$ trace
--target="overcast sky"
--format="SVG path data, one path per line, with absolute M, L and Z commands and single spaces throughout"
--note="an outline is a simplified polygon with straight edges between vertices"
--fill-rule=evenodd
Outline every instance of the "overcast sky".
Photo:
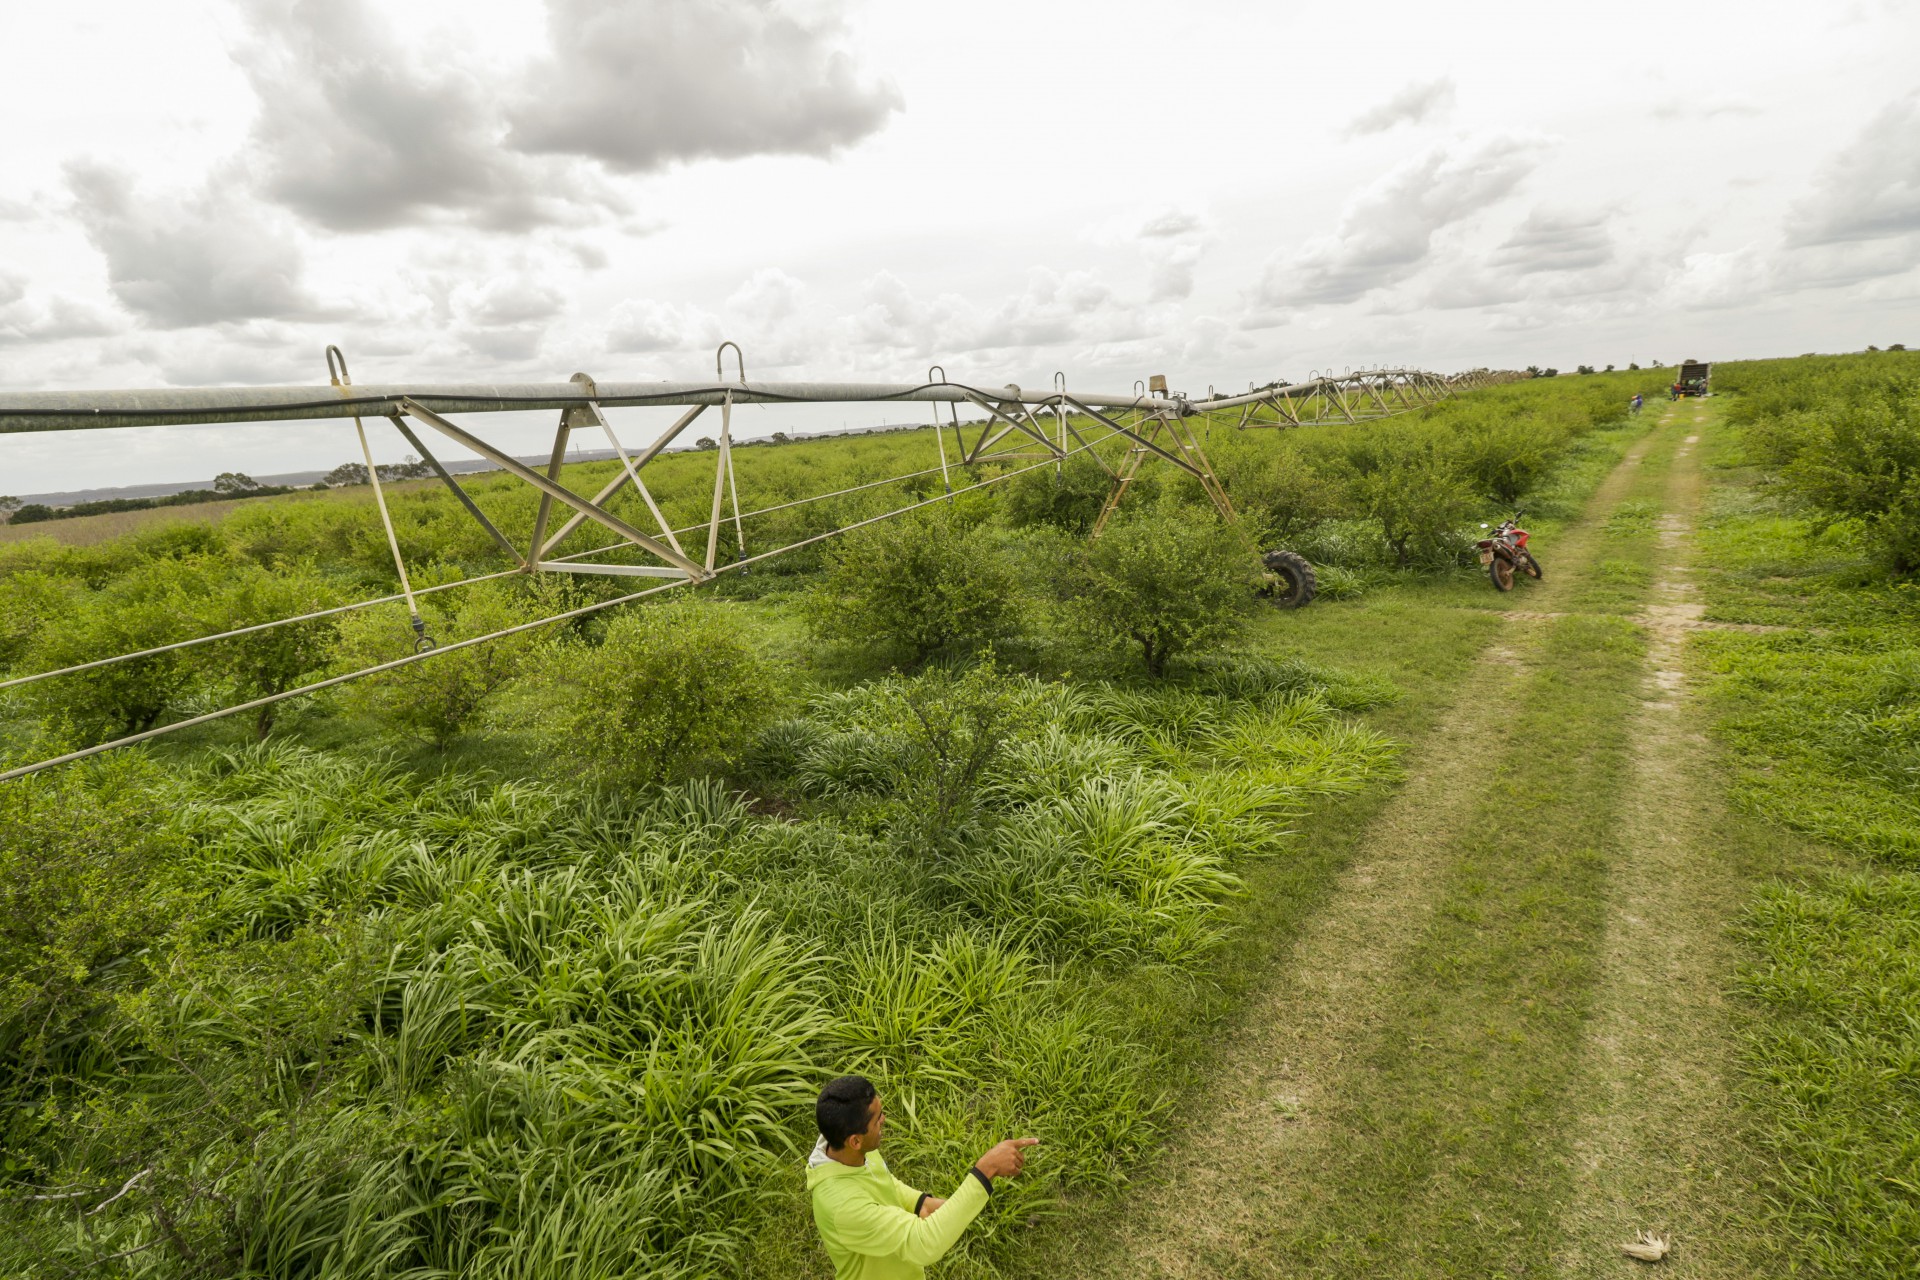
M 1403 362 L 1437 369 L 1718 358 L 1920 340 L 1920 6 L 1896 0 L 1613 4 L 984 0 L 954 6 L 877 0 L 144 0 L 15 0 L 1 8 L 0 389 L 324 382 L 323 345 L 338 342 L 359 381 L 704 377 L 723 337 L 741 343 L 751 377 L 917 379 L 936 361 L 956 378 L 1121 391 L 1155 371 L 1193 394 L 1331 367 Z M 352 456 L 350 426 L 291 426 L 87 432 L 0 440 L 0 493 L 326 466 Z M 742 414 L 748 433 L 789 425 L 778 410 Z

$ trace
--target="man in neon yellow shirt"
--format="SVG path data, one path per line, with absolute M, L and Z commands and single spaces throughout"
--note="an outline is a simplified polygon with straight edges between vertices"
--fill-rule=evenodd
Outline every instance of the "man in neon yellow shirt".
M 847 1076 L 828 1082 L 815 1105 L 821 1138 L 809 1161 L 808 1182 L 814 1218 L 839 1280 L 921 1280 L 926 1266 L 944 1255 L 988 1202 L 994 1178 L 1017 1176 L 1023 1167 L 1026 1149 L 1039 1140 L 1029 1137 L 1004 1141 L 985 1152 L 946 1199 L 923 1194 L 894 1179 L 878 1151 L 885 1117 L 873 1085 L 862 1076 Z

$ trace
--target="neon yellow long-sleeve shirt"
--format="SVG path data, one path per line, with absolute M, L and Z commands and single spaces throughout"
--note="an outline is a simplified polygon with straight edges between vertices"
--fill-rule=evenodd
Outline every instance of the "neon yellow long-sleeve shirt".
M 921 1193 L 893 1178 L 879 1152 L 868 1153 L 864 1167 L 851 1167 L 829 1159 L 818 1159 L 809 1166 L 807 1177 L 814 1219 L 839 1280 L 923 1280 L 925 1266 L 941 1258 L 989 1201 L 986 1186 L 969 1171 L 941 1208 L 923 1219 L 915 1212 Z

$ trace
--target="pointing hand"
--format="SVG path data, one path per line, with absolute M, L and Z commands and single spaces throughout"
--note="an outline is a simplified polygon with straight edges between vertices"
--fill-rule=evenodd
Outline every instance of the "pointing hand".
M 1037 1144 L 1039 1140 L 1033 1136 L 1002 1141 L 987 1152 L 976 1162 L 976 1166 L 986 1177 L 1016 1176 L 1022 1171 L 1027 1148 Z

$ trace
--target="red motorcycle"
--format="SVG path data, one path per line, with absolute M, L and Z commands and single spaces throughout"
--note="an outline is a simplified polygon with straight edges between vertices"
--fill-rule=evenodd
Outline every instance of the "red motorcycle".
M 1494 528 L 1490 537 L 1477 542 L 1481 563 L 1487 566 L 1493 586 L 1501 592 L 1511 591 L 1517 570 L 1536 580 L 1543 578 L 1542 568 L 1527 547 L 1530 534 L 1516 523 L 1525 510 L 1521 508 L 1509 519 Z M 1490 526 L 1481 524 L 1483 531 Z

